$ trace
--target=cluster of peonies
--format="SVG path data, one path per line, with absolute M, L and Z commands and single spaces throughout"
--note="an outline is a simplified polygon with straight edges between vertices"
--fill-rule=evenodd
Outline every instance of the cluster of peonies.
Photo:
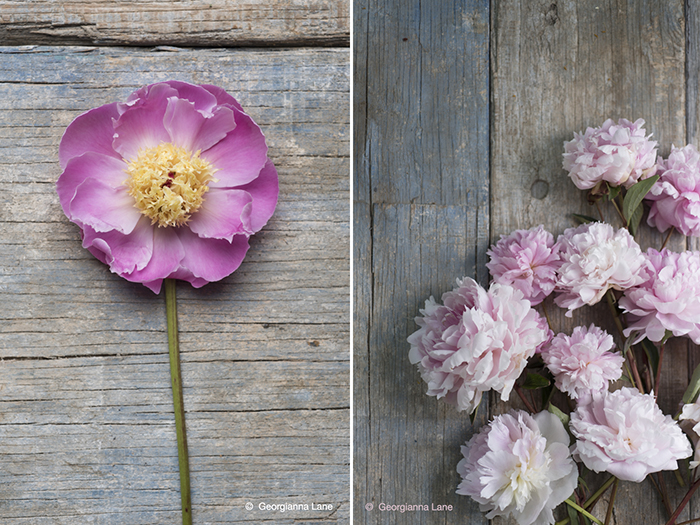
M 567 394 L 577 405 L 567 422 L 575 441 L 569 450 L 569 436 L 561 419 L 546 411 L 533 416 L 519 410 L 496 417 L 461 448 L 464 456 L 457 468 L 462 480 L 457 493 L 471 496 L 490 519 L 497 516 L 512 517 L 521 525 L 554 524 L 553 509 L 571 495 L 577 485 L 578 461 L 594 472 L 608 472 L 622 480 L 640 482 L 653 472 L 678 469 L 678 461 L 692 455 L 692 445 L 672 417 L 663 414 L 654 396 L 625 386 L 610 393 L 610 384 L 621 379 L 624 360 L 611 335 L 595 325 L 574 327 L 572 334 L 554 334 L 534 308 L 550 296 L 571 318 L 573 310 L 600 302 L 611 290 L 616 290 L 629 345 L 646 339 L 661 344 L 670 336 L 685 336 L 700 344 L 700 252 L 643 251 L 628 230 L 597 221 L 567 229 L 557 239 L 541 226 L 504 235 L 488 252 L 488 268 L 493 280 L 488 291 L 466 278 L 438 304 L 431 296 L 416 322 L 420 329 L 409 337 L 411 363 L 417 364 L 430 394 L 445 399 L 462 410 L 475 411 L 484 391 L 494 389 L 506 400 L 530 358 L 538 352 L 557 389 Z M 691 145 L 673 150 L 668 159 L 657 159 L 656 144 L 648 139 L 641 119 L 633 123 L 623 119 L 615 123 L 610 119 L 599 128 L 590 128 L 565 144 L 564 167 L 577 187 L 597 191 L 603 186 L 631 188 L 638 182 L 658 174 L 658 180 L 647 182 L 636 191 L 651 189 L 646 197 L 651 208 L 647 224 L 663 230 L 673 227 L 687 235 L 700 235 L 700 156 Z M 700 403 L 686 404 L 680 418 L 694 445 L 700 443 Z M 698 450 L 690 466 L 700 466 Z

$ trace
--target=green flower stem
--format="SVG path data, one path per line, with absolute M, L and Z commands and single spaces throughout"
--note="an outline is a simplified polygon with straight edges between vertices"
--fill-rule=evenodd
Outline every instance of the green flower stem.
M 566 499 L 565 502 L 566 503 L 577 511 L 590 519 L 600 525 L 604 525 L 601 521 L 584 509 L 569 499 Z
M 605 525 L 609 524 L 611 518 L 617 491 L 619 479 L 615 477 L 615 481 L 612 490 L 605 519 Z
M 174 410 L 177 439 L 181 494 L 182 516 L 182 525 L 192 525 L 189 467 L 182 386 L 179 354 L 176 291 L 176 279 L 165 279 L 164 283 L 169 351 Z
M 587 509 L 595 504 L 602 495 L 612 484 L 618 478 L 612 476 L 607 479 L 605 483 L 590 497 L 587 500 L 582 506 L 583 509 Z M 556 525 L 567 525 L 570 520 L 568 517 L 556 523 Z
M 636 362 L 632 348 L 630 348 L 627 353 L 627 357 L 629 360 L 632 371 L 630 372 L 625 363 L 625 367 L 633 387 L 637 388 L 642 393 L 644 394 L 643 385 L 636 366 Z M 615 302 L 612 289 L 608 289 L 605 296 L 619 334 L 623 341 L 625 340 L 622 324 L 620 320 L 619 315 L 615 306 Z

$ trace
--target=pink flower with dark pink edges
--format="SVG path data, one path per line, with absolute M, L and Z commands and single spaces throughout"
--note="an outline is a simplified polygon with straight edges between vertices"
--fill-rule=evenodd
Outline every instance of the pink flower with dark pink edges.
M 527 230 L 517 230 L 506 236 L 501 236 L 500 240 L 487 252 L 490 258 L 490 262 L 486 264 L 495 282 L 510 285 L 522 292 L 532 305 L 537 305 L 553 292 L 556 281 L 556 272 L 560 265 L 559 250 L 559 245 L 555 243 L 553 235 L 541 225 Z
M 650 226 L 658 228 L 662 232 L 673 226 L 686 236 L 700 236 L 700 154 L 691 144 L 681 148 L 673 147 L 668 159 L 659 159 L 657 173 L 661 176 L 645 197 L 651 204 L 647 221 Z
M 247 239 L 266 224 L 275 209 L 278 195 L 277 171 L 267 156 L 267 147 L 263 133 L 235 99 L 219 87 L 168 81 L 145 86 L 133 93 L 123 102 L 115 102 L 88 111 L 77 117 L 67 128 L 60 143 L 59 159 L 63 172 L 56 183 L 60 202 L 69 219 L 80 227 L 85 248 L 117 274 L 132 282 L 140 282 L 158 294 L 164 278 L 182 279 L 197 287 L 227 277 L 239 267 L 249 247 Z
M 644 126 L 644 120 L 638 119 L 634 123 L 622 118 L 616 123 L 611 119 L 607 119 L 600 128 L 587 128 L 585 134 L 575 133 L 573 140 L 564 143 L 563 166 L 578 189 L 590 189 L 604 181 L 613 186 L 622 186 L 629 188 L 637 182 L 654 175 L 656 168 L 657 143 L 648 139 Z

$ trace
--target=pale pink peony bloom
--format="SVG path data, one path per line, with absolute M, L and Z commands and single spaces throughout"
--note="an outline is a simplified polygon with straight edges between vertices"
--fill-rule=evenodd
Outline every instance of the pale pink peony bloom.
M 623 480 L 641 482 L 648 474 L 664 470 L 674 470 L 678 468 L 677 461 L 689 457 L 693 452 L 688 440 L 671 416 L 663 415 L 652 394 L 642 394 L 635 389 L 626 387 L 614 392 L 605 391 L 594 393 L 571 414 L 570 428 L 577 440 L 573 453 L 574 457 L 584 463 L 586 467 L 596 472 L 606 471 Z
M 507 236 L 501 236 L 500 240 L 487 252 L 490 258 L 490 262 L 486 264 L 495 282 L 510 285 L 520 290 L 533 306 L 542 302 L 554 289 L 556 281 L 556 272 L 559 266 L 558 244 L 555 244 L 553 236 L 541 225 L 527 230 L 517 230 Z
M 411 363 L 417 364 L 423 379 L 428 385 L 427 394 L 445 399 L 460 410 L 474 411 L 479 404 L 483 392 L 493 389 L 499 392 L 502 400 L 507 400 L 515 382 L 525 367 L 528 359 L 552 336 L 546 321 L 536 312 L 520 291 L 509 286 L 493 283 L 487 292 L 472 279 L 457 280 L 457 288 L 442 295 L 443 305 L 437 304 L 431 296 L 415 323 L 421 328 L 407 338 L 411 346 L 409 357 Z
M 646 337 L 655 342 L 662 341 L 668 329 L 675 336 L 687 336 L 700 345 L 700 252 L 687 251 L 676 253 L 665 249 L 660 252 L 650 247 L 647 251 L 649 276 L 647 280 L 635 287 L 628 289 L 620 300 L 619 305 L 626 314 L 627 328 L 623 331 L 628 338 L 633 332 L 637 332 L 635 343 Z
M 692 145 L 688 145 L 682 148 L 673 147 L 668 159 L 659 159 L 657 173 L 661 176 L 645 197 L 651 204 L 647 221 L 649 225 L 663 231 L 672 226 L 687 236 L 700 236 L 700 155 Z
M 690 468 L 697 468 L 700 464 L 700 447 L 698 447 L 698 443 L 700 440 L 700 404 L 697 400 L 695 403 L 685 404 L 679 417 L 681 427 L 689 437 L 693 445 L 695 450 L 693 459 L 690 463 Z
M 617 124 L 609 118 L 600 128 L 587 128 L 585 134 L 575 133 L 573 140 L 564 143 L 563 166 L 578 189 L 591 189 L 603 180 L 614 186 L 624 185 L 627 189 L 640 180 L 653 176 L 656 170 L 656 142 L 649 140 L 643 127 L 645 120 L 639 119 L 633 123 L 625 119 L 620 119 Z
M 642 283 L 646 278 L 646 259 L 639 246 L 626 229 L 614 230 L 610 224 L 596 222 L 579 225 L 579 227 L 567 229 L 558 239 L 562 264 L 559 270 L 555 301 L 558 306 L 569 309 L 565 316 L 571 317 L 573 310 L 585 305 L 593 305 L 599 302 L 609 289 L 623 290 Z
M 569 453 L 569 437 L 561 421 L 554 415 L 546 411 L 532 416 L 520 410 L 495 417 L 491 423 L 485 426 L 461 448 L 464 457 L 456 468 L 462 479 L 456 493 L 471 496 L 478 504 L 489 520 L 497 516 L 512 516 L 519 525 L 549 525 L 554 523 L 553 509 L 572 494 L 578 482 L 578 470 Z
M 61 205 L 68 218 L 80 227 L 84 247 L 114 272 L 129 281 L 141 283 L 158 294 L 164 278 L 185 280 L 197 288 L 227 276 L 239 267 L 249 247 L 248 238 L 265 225 L 274 211 L 278 196 L 278 175 L 267 155 L 267 146 L 262 132 L 234 98 L 219 87 L 168 81 L 146 86 L 131 94 L 125 102 L 108 104 L 79 115 L 66 129 L 59 147 L 59 160 L 63 171 L 56 184 Z
M 580 326 L 574 328 L 571 337 L 561 333 L 554 337 L 550 343 L 543 348 L 541 355 L 547 367 L 554 375 L 557 388 L 566 393 L 572 398 L 576 399 L 595 391 L 607 390 L 610 381 L 615 381 L 621 377 L 624 358 L 621 354 L 609 351 L 615 346 L 612 336 L 592 323 L 588 328 Z

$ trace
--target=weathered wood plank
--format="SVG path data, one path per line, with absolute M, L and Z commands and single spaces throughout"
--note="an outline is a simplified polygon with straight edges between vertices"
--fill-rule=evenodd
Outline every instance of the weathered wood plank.
M 596 2 L 503 0 L 495 3 L 492 21 L 492 75 L 493 127 L 491 156 L 492 220 L 492 240 L 515 229 L 543 224 L 556 235 L 575 225 L 571 213 L 598 214 L 585 201 L 585 193 L 576 189 L 561 167 L 564 141 L 572 139 L 574 131 L 584 131 L 587 126 L 599 126 L 607 118 L 645 119 L 647 128 L 659 143 L 661 155 L 667 155 L 672 143 L 684 145 L 686 132 L 685 93 L 685 35 L 683 2 L 630 2 L 620 1 Z M 659 497 L 650 482 L 640 484 L 622 483 L 617 495 L 615 516 L 616 524 L 664 523 L 667 518 Z M 667 413 L 673 413 L 687 383 L 688 346 L 682 342 L 667 346 L 659 403 Z M 569 321 L 549 300 L 548 307 L 555 330 L 570 333 L 573 326 L 594 322 L 616 334 L 606 305 L 577 310 Z M 639 239 L 643 248 L 661 245 L 664 237 L 645 228 Z M 678 503 L 685 491 L 677 486 L 672 474 L 665 477 L 673 502 Z M 621 225 L 612 207 L 604 208 L 607 220 L 617 227 Z M 670 244 L 671 249 L 684 250 L 685 241 L 676 234 Z M 594 514 L 604 517 L 606 502 L 597 507 Z M 495 409 L 502 412 L 507 408 L 500 403 Z
M 240 2 L 233 0 L 184 0 L 175 2 L 154 0 L 143 2 L 132 0 L 116 2 L 108 0 L 76 0 L 65 2 L 9 0 L 1 0 L 0 5 L 0 45 L 40 44 L 45 45 L 86 45 L 190 46 L 201 47 L 239 46 L 289 46 L 310 45 L 347 46 L 349 42 L 349 2 L 345 0 L 276 0 L 264 3 L 252 1 Z
M 415 368 L 409 363 L 407 338 L 416 328 L 413 319 L 430 294 L 437 296 L 452 288 L 456 279 L 466 275 L 485 280 L 485 251 L 488 241 L 488 2 L 407 2 L 363 0 L 355 3 L 355 169 L 355 317 L 355 481 L 354 522 L 359 523 L 486 523 L 472 500 L 456 495 L 459 446 L 472 434 L 468 416 L 425 394 L 425 386 Z M 452 504 L 451 513 L 382 511 L 381 504 Z M 370 512 L 364 508 L 369 502 L 375 506 Z
M 6 523 L 172 524 L 179 516 L 179 486 L 163 301 L 144 287 L 120 279 L 80 247 L 79 230 L 64 217 L 53 185 L 60 172 L 56 155 L 64 127 L 82 111 L 126 96 L 137 86 L 167 78 L 219 84 L 237 97 L 266 133 L 271 156 L 280 174 L 280 203 L 273 219 L 252 241 L 248 256 L 236 274 L 198 290 L 182 284 L 178 288 L 183 381 L 191 460 L 194 517 L 200 523 L 289 523 L 316 520 L 326 523 L 349 522 L 349 233 L 348 186 L 349 52 L 329 49 L 273 51 L 196 50 L 167 53 L 109 48 L 1 48 L 0 57 L 0 441 L 0 508 Z M 258 503 L 333 504 L 333 510 L 260 511 Z M 248 501 L 257 505 L 251 512 L 243 507 Z

